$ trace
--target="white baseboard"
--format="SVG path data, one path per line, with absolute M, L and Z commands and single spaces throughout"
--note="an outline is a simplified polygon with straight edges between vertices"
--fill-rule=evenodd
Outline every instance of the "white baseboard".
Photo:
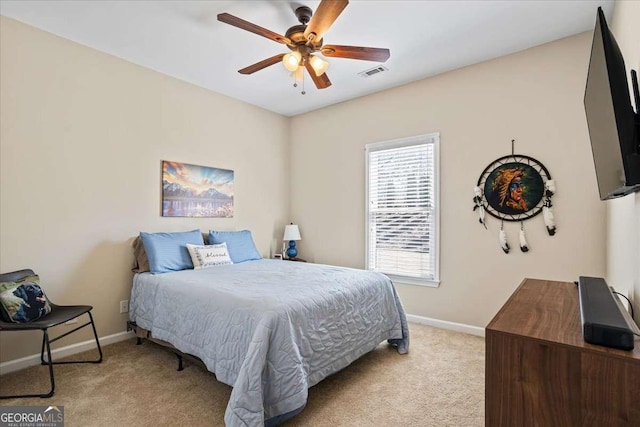
M 31 366 L 40 365 L 40 354 L 35 354 L 21 358 L 0 363 L 0 375 L 6 374 L 20 370 Z M 54 361 L 60 358 L 90 350 L 96 348 L 95 339 L 85 341 L 60 348 L 51 350 L 52 356 Z M 134 332 L 131 331 L 127 332 L 122 332 L 99 338 L 100 344 L 102 346 L 126 340 L 135 336 Z
M 407 314 L 406 316 L 408 321 L 411 322 L 439 328 L 462 332 L 473 335 L 485 337 L 485 329 L 480 327 L 473 326 L 459 323 L 452 322 L 436 319 L 415 315 Z

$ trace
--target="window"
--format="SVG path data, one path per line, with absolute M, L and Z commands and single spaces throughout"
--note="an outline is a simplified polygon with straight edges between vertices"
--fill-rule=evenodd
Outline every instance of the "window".
M 367 175 L 366 204 L 367 240 L 366 254 L 367 258 L 366 263 L 368 269 L 382 272 L 401 282 L 434 286 L 438 285 L 438 156 L 439 133 L 431 134 L 391 141 L 370 144 L 366 145 L 366 171 Z

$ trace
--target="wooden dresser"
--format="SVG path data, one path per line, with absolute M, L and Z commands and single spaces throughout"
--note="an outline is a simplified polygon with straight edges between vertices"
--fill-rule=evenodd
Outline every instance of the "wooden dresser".
M 636 340 L 634 351 L 625 351 L 589 344 L 583 341 L 577 287 L 574 283 L 525 279 L 486 328 L 486 399 L 485 404 L 486 426 L 640 426 L 640 341 Z

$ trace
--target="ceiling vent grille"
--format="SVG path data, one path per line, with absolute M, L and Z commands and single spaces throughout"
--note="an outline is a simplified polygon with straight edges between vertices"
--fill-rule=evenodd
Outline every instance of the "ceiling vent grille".
M 385 67 L 381 65 L 361 72 L 357 74 L 360 75 L 358 76 L 367 78 L 380 73 L 390 71 Z

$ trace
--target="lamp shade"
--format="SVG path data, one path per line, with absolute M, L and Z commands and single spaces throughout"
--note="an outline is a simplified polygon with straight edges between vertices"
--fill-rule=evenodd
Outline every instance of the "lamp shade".
M 315 72 L 316 76 L 319 76 L 325 73 L 329 66 L 329 63 L 316 56 L 312 55 L 311 55 L 309 59 L 309 63 Z
M 298 225 L 290 224 L 285 227 L 284 236 L 283 235 L 283 240 L 287 241 L 296 240 L 301 240 L 301 236 L 300 234 Z
M 302 57 L 300 53 L 297 51 L 293 51 L 293 52 L 289 54 L 285 54 L 282 59 L 284 65 L 287 70 L 292 71 L 296 71 L 299 67 L 300 62 Z

